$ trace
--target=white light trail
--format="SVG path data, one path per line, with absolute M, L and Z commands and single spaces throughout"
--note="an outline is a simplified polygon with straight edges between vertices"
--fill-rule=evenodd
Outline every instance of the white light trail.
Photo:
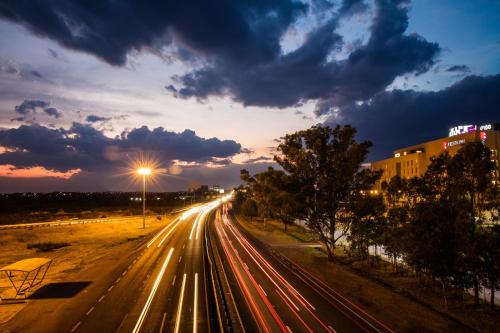
M 153 285 L 153 287 L 147 300 L 145 305 L 133 330 L 133 333 L 138 333 L 143 323 L 147 313 L 150 307 L 155 294 L 161 281 L 168 264 L 172 255 L 174 248 L 171 248 L 166 258 L 156 279 Z
M 186 277 L 187 277 L 186 273 L 184 273 L 183 278 L 181 289 L 180 297 L 179 300 L 179 304 L 178 308 L 177 315 L 176 319 L 174 332 L 177 333 L 179 332 L 180 326 L 180 322 L 182 313 L 182 309 L 183 299 L 186 281 Z
M 197 306 L 198 298 L 198 273 L 195 273 L 195 279 L 194 296 L 194 300 L 193 319 L 193 333 L 197 333 L 197 312 L 198 304 Z

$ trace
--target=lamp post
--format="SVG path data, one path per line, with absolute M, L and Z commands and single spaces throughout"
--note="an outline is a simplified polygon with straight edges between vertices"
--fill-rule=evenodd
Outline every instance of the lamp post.
M 150 175 L 151 173 L 151 169 L 149 168 L 144 167 L 137 169 L 137 173 L 143 177 L 143 196 L 142 200 L 143 206 L 143 227 L 145 230 L 145 222 L 146 214 L 145 210 L 146 206 L 146 176 Z

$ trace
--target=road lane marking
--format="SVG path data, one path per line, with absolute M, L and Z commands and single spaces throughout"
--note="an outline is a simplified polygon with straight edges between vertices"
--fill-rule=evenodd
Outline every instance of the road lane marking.
M 133 330 L 133 333 L 135 333 L 139 332 L 142 325 L 146 316 L 159 285 L 164 274 L 173 252 L 174 248 L 171 248 L 168 254 L 154 283 L 149 296 L 146 302 L 137 322 Z
M 286 326 L 287 329 L 289 333 L 292 333 L 292 331 L 289 326 Z
M 197 312 L 198 304 L 197 306 L 198 298 L 198 273 L 195 273 L 195 277 L 194 296 L 194 300 L 193 319 L 193 333 L 197 333 Z
M 182 309 L 183 299 L 186 281 L 187 274 L 185 273 L 184 272 L 183 278 L 179 300 L 179 304 L 177 313 L 175 327 L 174 332 L 177 333 L 179 332 L 180 326 L 180 322 L 182 313 Z
M 329 324 L 328 327 L 331 331 L 331 332 L 336 333 L 338 332 L 331 326 Z
M 89 316 L 92 311 L 93 311 L 95 307 L 94 306 L 88 310 L 86 314 L 86 316 Z
M 99 304 L 105 297 L 105 295 L 104 295 L 100 297 L 98 301 Z
M 76 331 L 81 324 L 81 321 L 79 321 L 71 330 L 70 332 L 72 333 Z
M 165 312 L 163 315 L 162 322 L 161 321 L 160 331 L 158 332 L 162 333 L 164 328 L 166 317 L 167 313 Z
M 181 257 L 180 255 L 178 263 L 179 262 L 180 264 L 182 257 L 182 255 Z
M 114 285 L 113 285 L 109 287 L 107 291 L 109 293 L 114 287 Z
M 175 284 L 176 279 L 176 275 L 175 274 L 172 282 L 172 286 L 176 285 Z
M 118 277 L 116 281 L 115 280 L 115 284 L 119 283 L 121 279 L 121 277 Z

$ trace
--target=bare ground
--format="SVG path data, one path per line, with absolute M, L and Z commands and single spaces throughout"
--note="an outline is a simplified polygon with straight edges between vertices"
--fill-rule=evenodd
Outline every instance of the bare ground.
M 23 259 L 34 257 L 44 257 L 53 259 L 53 262 L 47 274 L 44 284 L 72 280 L 78 280 L 80 273 L 84 270 L 107 261 L 111 258 L 118 258 L 145 240 L 144 238 L 160 228 L 171 217 L 167 216 L 161 221 L 155 218 L 147 218 L 147 229 L 142 229 L 142 218 L 122 220 L 100 223 L 27 229 L 4 230 L 0 232 L 0 267 L 10 264 Z M 29 245 L 47 242 L 66 244 L 62 247 L 45 252 L 38 252 L 36 247 L 29 249 Z M 13 290 L 5 275 L 1 275 L 0 280 L 0 297 L 12 297 Z M 0 312 L 9 308 L 0 302 Z

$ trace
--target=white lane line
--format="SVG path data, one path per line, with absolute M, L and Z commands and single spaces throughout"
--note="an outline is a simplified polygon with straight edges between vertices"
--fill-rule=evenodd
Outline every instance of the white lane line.
M 286 326 L 287 329 L 289 333 L 292 333 L 292 331 L 289 326 Z
M 331 332 L 336 333 L 338 332 L 331 326 L 329 324 L 328 327 L 331 331 Z
M 181 257 L 180 255 L 178 263 L 179 262 L 180 264 L 182 257 L 182 255 Z
M 81 321 L 79 321 L 71 330 L 70 332 L 72 333 L 76 331 L 81 324 Z
M 167 312 L 166 314 L 166 311 L 163 315 L 162 322 L 161 321 L 160 331 L 158 332 L 162 333 L 163 332 L 166 319 Z
M 185 273 L 184 272 L 183 279 L 181 289 L 181 291 L 179 300 L 179 304 L 177 313 L 175 327 L 174 332 L 177 333 L 179 332 L 180 326 L 180 322 L 182 313 L 182 309 L 183 299 L 186 281 L 187 274 Z
M 172 282 L 172 286 L 176 285 L 175 284 L 176 279 L 176 275 L 175 275 Z
M 115 284 L 119 283 L 121 279 L 121 277 L 118 277 L 115 282 Z
M 114 287 L 114 285 L 113 285 L 109 287 L 107 291 L 109 293 Z
M 86 313 L 86 316 L 89 316 L 92 311 L 93 311 L 95 307 L 93 305 L 93 307 L 89 309 Z
M 171 248 L 168 254 L 154 283 L 149 296 L 146 302 L 137 322 L 133 330 L 133 333 L 135 333 L 139 332 L 148 311 L 150 307 L 155 294 L 161 281 L 173 252 L 174 248 Z
M 105 295 L 104 295 L 100 297 L 98 301 L 99 304 L 105 297 Z
M 198 304 L 197 306 L 198 298 L 198 273 L 195 273 L 195 279 L 194 296 L 194 300 L 193 319 L 193 333 L 197 333 L 197 312 Z

